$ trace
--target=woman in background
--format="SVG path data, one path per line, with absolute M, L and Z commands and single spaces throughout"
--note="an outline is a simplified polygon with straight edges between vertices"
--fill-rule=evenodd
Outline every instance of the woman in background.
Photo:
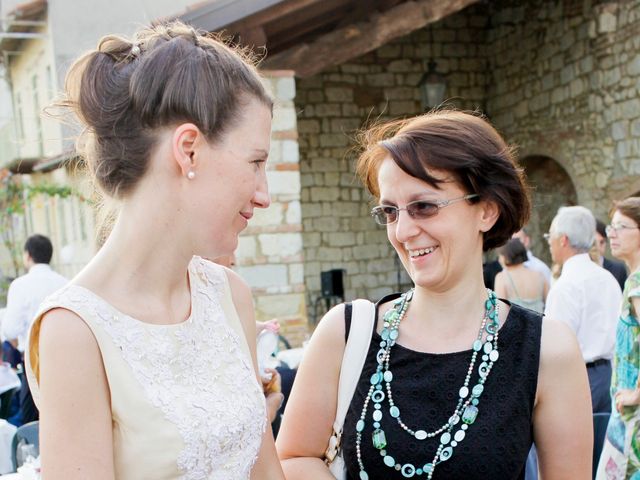
M 524 264 L 527 260 L 527 250 L 518 238 L 514 238 L 498 249 L 500 262 L 503 267 L 502 271 L 497 274 L 495 280 L 495 291 L 497 296 L 540 313 L 544 312 L 544 305 L 549 287 L 542 273 L 526 268 Z
M 605 442 L 600 459 L 596 479 L 601 480 L 623 480 L 640 478 L 640 291 L 640 197 L 630 197 L 615 204 L 610 225 L 605 228 L 612 255 L 626 263 L 630 273 L 625 283 L 620 319 L 617 327 L 611 386 L 612 412 L 607 429 Z

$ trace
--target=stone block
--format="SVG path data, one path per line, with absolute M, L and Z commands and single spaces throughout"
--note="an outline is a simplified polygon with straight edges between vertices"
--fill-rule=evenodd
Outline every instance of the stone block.
M 353 89 L 349 88 L 337 87 L 327 87 L 324 91 L 326 97 L 329 102 L 348 102 L 353 101 Z
M 276 104 L 274 107 L 272 125 L 272 131 L 276 132 L 281 131 L 296 130 L 296 113 L 293 107 L 281 107 Z
M 365 76 L 365 80 L 366 84 L 371 86 L 378 87 L 387 87 L 395 85 L 395 76 L 391 73 L 380 73 L 378 74 L 370 74 Z
M 320 147 L 345 147 L 349 145 L 349 139 L 347 135 L 339 133 L 321 134 L 319 135 Z
M 613 139 L 617 141 L 625 139 L 629 134 L 629 121 L 619 121 L 612 124 L 611 129 L 611 134 Z
M 326 101 L 323 90 L 309 90 L 307 93 L 307 101 L 310 103 L 322 103 Z
M 357 118 L 342 118 L 338 119 L 330 119 L 330 128 L 331 132 L 337 133 L 352 132 L 359 129 L 362 123 L 361 119 Z
M 342 249 L 338 248 L 320 247 L 318 250 L 318 260 L 327 262 L 342 262 Z
M 250 226 L 264 226 L 281 225 L 283 221 L 284 211 L 284 204 L 277 202 L 273 202 L 268 209 L 254 209 L 254 216 L 250 222 Z
M 627 72 L 629 75 L 636 76 L 640 75 L 640 54 L 636 54 L 632 60 L 627 64 Z
M 288 264 L 289 274 L 289 281 L 291 285 L 297 285 L 304 284 L 304 265 L 301 263 Z
M 317 247 L 321 245 L 321 234 L 317 232 L 310 233 L 303 233 L 303 239 L 304 247 L 307 249 L 311 247 Z M 306 255 L 310 252 L 307 250 Z
M 239 243 L 236 252 L 237 257 L 240 259 L 246 258 L 247 259 L 254 259 L 257 255 L 257 244 L 255 236 L 249 235 L 241 235 L 239 238 Z
M 312 223 L 313 230 L 319 232 L 334 232 L 338 231 L 340 227 L 339 223 L 339 219 L 333 216 L 327 217 L 323 217 L 315 218 Z
M 236 269 L 237 273 L 253 288 L 266 288 L 274 286 L 286 286 L 289 282 L 287 265 L 269 265 L 243 266 L 237 266 Z
M 282 148 L 281 161 L 285 163 L 299 163 L 299 146 L 297 141 L 293 140 L 283 140 L 282 143 Z
M 276 97 L 280 100 L 293 100 L 296 94 L 295 79 L 292 75 L 291 77 L 282 77 L 277 79 L 275 87 L 275 93 Z
M 294 233 L 258 234 L 258 241 L 262 255 L 272 255 L 284 257 L 298 254 L 302 252 L 302 235 L 298 232 Z
M 585 91 L 585 87 L 584 82 L 581 78 L 575 78 L 570 84 L 569 88 L 571 97 L 574 98 L 580 95 Z
M 354 233 L 346 232 L 336 232 L 338 233 L 333 233 L 329 235 L 329 239 L 328 244 L 332 247 L 337 247 L 352 246 L 356 244 L 356 239 Z
M 319 104 L 315 106 L 315 115 L 319 117 L 341 117 L 341 105 L 338 103 L 329 103 L 327 104 Z
M 419 112 L 418 105 L 418 101 L 389 101 L 389 111 L 391 115 L 396 116 L 413 114 Z
M 598 33 L 608 33 L 615 32 L 617 25 L 617 18 L 614 12 L 607 11 L 603 11 L 598 17 Z
M 630 128 L 631 134 L 634 137 L 640 137 L 640 119 L 636 119 L 631 122 Z
M 322 201 L 333 202 L 339 199 L 340 193 L 340 189 L 336 187 L 311 187 L 310 192 L 311 197 L 311 201 L 316 202 Z
M 297 123 L 298 129 L 299 134 L 316 134 L 320 133 L 320 122 L 316 119 L 299 119 Z
M 300 315 L 304 312 L 305 306 L 304 297 L 304 293 L 293 293 L 289 294 L 263 295 L 256 296 L 256 318 L 266 319 L 284 317 L 295 315 Z
M 399 60 L 395 60 L 390 62 L 387 67 L 389 72 L 409 72 L 414 71 L 414 67 L 413 62 L 409 59 L 403 59 Z
M 300 190 L 300 173 L 296 171 L 276 171 L 268 170 L 267 175 L 270 195 L 291 194 L 299 194 Z
M 621 69 L 618 67 L 616 67 L 611 69 L 604 72 L 603 77 L 603 83 L 605 87 L 614 87 L 620 82 L 621 78 Z
M 292 225 L 296 225 L 300 224 L 302 219 L 301 210 L 301 205 L 299 201 L 292 201 L 287 204 L 286 213 L 286 218 L 285 220 L 287 224 Z
M 367 260 L 380 257 L 377 246 L 373 245 L 361 245 L 353 248 L 353 255 L 355 259 L 360 260 Z

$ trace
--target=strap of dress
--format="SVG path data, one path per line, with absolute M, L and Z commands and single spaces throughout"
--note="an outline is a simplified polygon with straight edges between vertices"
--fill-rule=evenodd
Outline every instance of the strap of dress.
M 516 299 L 520 299 L 521 298 L 518 292 L 515 284 L 512 278 L 507 269 L 504 269 L 505 273 L 508 280 L 511 285 L 512 288 Z

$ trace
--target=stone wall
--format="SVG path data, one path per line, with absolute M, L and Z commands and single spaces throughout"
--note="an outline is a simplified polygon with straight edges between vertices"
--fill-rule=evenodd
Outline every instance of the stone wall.
M 640 37 L 636 34 L 640 23 L 640 1 L 591 1 L 579 2 L 567 0 L 561 2 L 528 2 L 524 5 L 509 1 L 494 3 L 491 16 L 492 26 L 488 32 L 487 47 L 490 77 L 486 111 L 510 141 L 518 143 L 522 157 L 554 159 L 568 174 L 577 194 L 577 202 L 593 210 L 596 215 L 605 220 L 613 198 L 622 198 L 640 189 L 640 101 L 637 94 L 640 83 Z M 546 230 L 558 206 L 558 200 L 544 195 L 534 195 L 535 209 L 545 217 L 534 228 L 537 237 Z M 547 186 L 554 188 L 552 179 L 547 179 Z M 538 245 L 539 252 L 546 250 L 546 245 Z M 568 197 L 565 203 L 572 203 Z
M 483 109 L 486 92 L 487 72 L 483 49 L 487 19 L 482 8 L 472 8 L 384 46 L 355 60 L 325 71 L 312 78 L 298 80 L 296 100 L 300 149 L 301 199 L 305 264 L 305 276 L 311 320 L 314 320 L 313 304 L 320 294 L 320 272 L 335 268 L 345 268 L 346 298 L 366 297 L 374 299 L 408 285 L 408 278 L 395 259 L 395 254 L 388 243 L 384 229 L 375 225 L 369 214 L 371 200 L 353 173 L 355 131 L 373 120 L 413 115 L 421 113 L 420 96 L 417 85 L 431 58 L 437 61 L 437 70 L 447 77 L 450 103 L 463 109 Z
M 307 333 L 301 220 L 299 154 L 296 127 L 296 118 L 293 100 L 296 92 L 293 71 L 264 71 L 265 80 L 275 99 L 273 115 L 271 148 L 267 165 L 267 174 L 272 205 L 267 209 L 256 209 L 249 226 L 241 235 L 236 256 L 237 265 L 236 270 L 252 287 L 256 309 L 256 319 L 262 321 L 278 317 L 282 327 L 282 334 L 295 346 L 299 346 L 306 337 Z

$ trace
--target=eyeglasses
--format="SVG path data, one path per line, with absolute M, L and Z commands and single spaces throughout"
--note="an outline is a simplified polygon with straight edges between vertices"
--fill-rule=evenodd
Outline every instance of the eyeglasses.
M 410 217 L 420 220 L 436 215 L 440 209 L 459 201 L 471 199 L 480 196 L 477 194 L 469 194 L 464 196 L 452 199 L 444 200 L 434 200 L 430 201 L 424 200 L 420 200 L 408 203 L 405 208 L 400 208 L 396 206 L 388 205 L 381 205 L 374 207 L 371 211 L 371 215 L 379 225 L 387 225 L 395 223 L 398 219 L 400 210 L 406 210 Z
M 608 236 L 614 233 L 618 234 L 619 231 L 630 230 L 635 229 L 639 229 L 640 227 L 636 226 L 630 226 L 622 224 L 613 224 L 605 226 L 605 231 L 607 235 Z

